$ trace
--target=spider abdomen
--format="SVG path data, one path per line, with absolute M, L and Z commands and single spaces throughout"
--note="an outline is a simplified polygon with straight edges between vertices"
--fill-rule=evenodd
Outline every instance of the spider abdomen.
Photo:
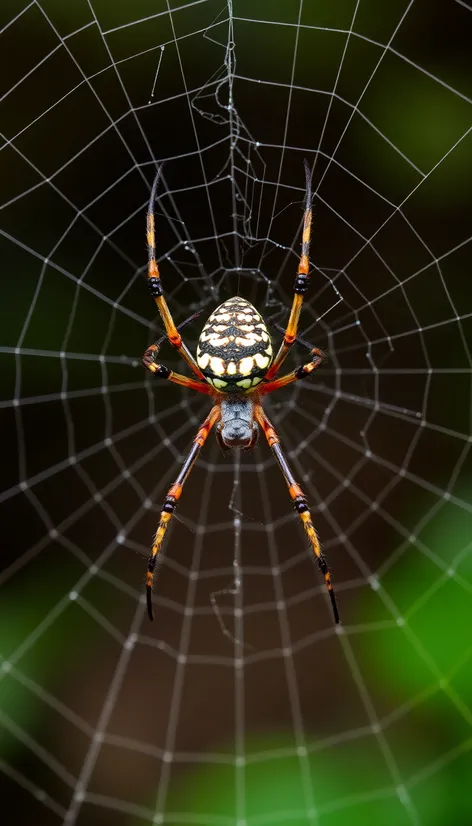
M 273 359 L 271 339 L 264 320 L 251 303 L 238 296 L 226 301 L 213 311 L 202 330 L 197 347 L 197 362 L 206 380 L 220 392 L 242 393 L 252 389 L 261 382 Z

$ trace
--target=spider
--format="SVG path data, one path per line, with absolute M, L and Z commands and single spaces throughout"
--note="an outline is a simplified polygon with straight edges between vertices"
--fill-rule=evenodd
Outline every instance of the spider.
M 181 495 L 184 484 L 212 428 L 216 426 L 216 439 L 224 452 L 236 449 L 251 450 L 255 446 L 260 425 L 284 477 L 294 508 L 300 518 L 327 587 L 336 624 L 340 621 L 329 570 L 321 549 L 304 493 L 292 474 L 280 445 L 280 440 L 262 406 L 264 396 L 310 375 L 321 365 L 325 354 L 318 348 L 311 349 L 311 360 L 282 376 L 277 375 L 296 339 L 303 299 L 309 284 L 309 253 L 312 213 L 311 172 L 305 160 L 306 191 L 301 254 L 295 280 L 293 301 L 283 340 L 275 357 L 266 323 L 252 304 L 240 296 L 231 297 L 213 311 L 204 326 L 199 339 L 195 358 L 187 348 L 175 324 L 165 299 L 155 253 L 155 232 L 154 205 L 160 169 L 154 179 L 147 214 L 148 274 L 149 291 L 156 304 L 165 329 L 165 337 L 147 348 L 143 357 L 143 365 L 154 377 L 166 380 L 210 396 L 214 404 L 198 431 L 189 453 L 175 482 L 171 485 L 164 502 L 147 567 L 146 590 L 148 616 L 153 621 L 152 594 L 155 566 L 168 526 Z M 190 378 L 173 371 L 157 361 L 160 344 L 166 337 L 190 368 L 196 378 Z

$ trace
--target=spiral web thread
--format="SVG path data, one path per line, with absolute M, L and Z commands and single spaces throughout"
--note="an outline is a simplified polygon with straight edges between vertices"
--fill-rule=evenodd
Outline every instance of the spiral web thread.
M 21 499 L 20 515 L 35 514 L 39 538 L 18 537 L 19 549 L 0 575 L 3 594 L 37 574 L 51 544 L 82 570 L 2 663 L 1 679 L 28 691 L 59 728 L 68 723 L 87 741 L 74 768 L 2 710 L 2 726 L 54 779 L 42 782 L 45 772 L 26 773 L 4 759 L 1 766 L 10 781 L 36 798 L 39 815 L 67 825 L 117 813 L 149 823 L 278 823 L 303 815 L 308 823 L 319 824 L 330 807 L 349 807 L 356 796 L 319 806 L 308 755 L 370 734 L 387 766 L 389 784 L 364 796 L 396 795 L 412 824 L 424 822 L 414 800 L 415 786 L 470 748 L 470 737 L 433 756 L 412 774 L 404 770 L 391 745 L 388 728 L 428 696 L 410 696 L 383 714 L 360 663 L 355 642 L 382 629 L 398 628 L 429 670 L 432 690 L 440 686 L 467 729 L 472 712 L 404 619 L 449 579 L 460 594 L 472 588 L 460 565 L 470 557 L 470 543 L 452 557 L 442 557 L 419 536 L 447 502 L 469 515 L 472 506 L 458 491 L 470 456 L 470 308 L 456 281 L 470 237 L 460 221 L 440 240 L 409 209 L 422 189 L 435 192 L 437 174 L 470 142 L 472 102 L 463 89 L 403 53 L 397 42 L 419 8 L 416 2 L 393 4 L 381 43 L 364 33 L 363 2 L 351 2 L 343 27 L 310 23 L 303 0 L 278 20 L 274 4 L 260 4 L 260 18 L 243 3 L 214 4 L 213 0 L 171 5 L 168 0 L 155 11 L 143 3 L 143 14 L 105 11 L 101 4 L 84 1 L 69 28 L 49 4 L 33 2 L 4 19 L 0 43 L 21 53 L 1 96 L 3 166 L 19 172 L 5 177 L 1 235 L 7 251 L 26 271 L 16 338 L 0 348 L 12 385 L 1 405 L 14 427 L 15 474 L 0 496 L 3 510 Z M 334 629 L 322 583 L 307 569 L 303 588 L 288 595 L 286 582 L 308 556 L 292 510 L 274 505 L 273 491 L 283 490 L 269 450 L 261 444 L 253 454 L 224 461 L 210 438 L 170 531 L 155 595 L 156 623 L 147 627 L 142 590 L 143 567 L 161 502 L 206 411 L 207 401 L 179 389 L 151 383 L 140 366 L 140 353 L 161 331 L 145 290 L 144 214 L 156 165 L 165 161 L 156 211 L 158 257 L 169 303 L 178 321 L 197 309 L 204 314 L 239 288 L 265 316 L 285 321 L 299 249 L 305 155 L 313 169 L 314 213 L 311 285 L 303 315 L 302 336 L 329 350 L 329 361 L 311 382 L 298 383 L 266 403 L 295 473 L 304 485 L 332 572 L 344 625 Z M 298 812 L 249 818 L 246 811 L 246 701 L 252 685 L 250 666 L 274 661 L 286 686 L 286 703 L 303 794 Z M 21 664 L 70 615 L 71 605 L 118 652 L 94 719 L 86 720 Z M 366 100 L 391 58 L 457 108 L 456 124 L 434 161 L 425 167 L 363 113 Z M 196 666 L 233 674 L 233 751 L 179 752 L 177 733 Z M 111 723 L 138 650 L 173 661 L 175 668 L 160 742 L 118 732 Z M 363 709 L 364 723 L 313 738 L 295 661 L 304 650 L 316 658 L 321 644 L 333 650 L 332 672 L 347 682 Z M 202 821 L 191 811 L 167 812 L 167 800 L 175 765 L 233 763 L 237 821 L 208 813 Z M 107 745 L 131 760 L 146 754 L 160 765 L 154 806 L 102 790 L 93 775 Z M 401 195 L 359 175 L 344 147 L 360 124 L 387 150 L 407 182 Z M 398 606 L 381 580 L 406 554 L 420 558 L 428 571 L 427 585 L 418 581 L 416 603 Z M 317 87 L 316 70 L 300 57 L 311 35 L 339 37 L 330 88 Z M 256 74 L 242 46 L 245 37 L 259 47 L 275 28 L 289 45 L 280 58 L 285 82 L 273 64 Z M 54 454 L 32 461 L 31 422 L 45 423 L 45 407 L 63 427 Z M 69 310 L 55 349 L 36 319 L 64 284 Z M 340 91 L 353 48 L 369 49 L 370 63 L 350 102 Z M 316 136 L 294 143 L 301 99 L 324 102 Z M 251 123 L 251 106 L 260 106 L 265 91 L 279 139 L 269 146 Z M 373 519 L 382 522 L 388 540 L 380 559 L 363 546 Z M 437 397 L 454 387 L 461 386 L 461 410 L 448 419 Z M 426 501 L 419 518 L 389 504 L 397 493 Z M 62 118 L 76 112 L 75 144 L 63 146 L 58 133 Z M 94 581 L 110 590 L 126 622 L 89 590 Z M 59 504 L 49 484 L 67 487 L 74 475 L 81 494 Z M 179 138 L 179 152 L 160 154 L 159 133 L 168 129 Z M 459 26 L 471 26 L 469 6 L 459 2 L 449 4 Z M 323 258 L 322 228 L 340 239 L 331 259 Z M 211 647 L 195 645 L 195 626 L 206 618 Z M 91 197 L 70 195 L 93 166 Z M 179 617 L 180 631 L 173 643 L 166 639 L 166 616 Z M 409 251 L 404 257 L 384 251 L 389 233 Z M 266 644 L 263 625 L 273 616 L 279 644 Z M 29 27 L 37 29 L 37 51 L 20 48 Z M 182 583 L 178 599 L 166 593 L 167 571 Z M 371 212 L 362 227 L 353 205 L 362 197 Z M 256 564 L 244 549 L 249 542 L 266 542 Z M 83 404 L 91 405 L 89 441 L 83 442 Z M 269 583 L 262 599 L 251 598 L 253 581 Z M 416 460 L 419 451 L 431 451 L 433 472 Z M 206 80 L 188 55 L 198 47 Z M 94 524 L 103 544 L 83 541 Z M 458 359 L 440 359 L 452 339 Z M 338 181 L 351 192 L 345 214 Z M 376 605 L 374 620 L 359 606 L 368 591 L 366 606 Z M 124 489 L 130 506 L 122 508 L 113 496 Z M 77 365 L 91 371 L 82 387 Z M 94 112 L 86 126 L 80 120 L 88 106 Z M 161 360 L 174 366 L 172 353 L 163 349 Z M 59 61 L 45 88 L 41 77 Z M 108 470 L 106 482 L 96 470 L 101 461 Z M 253 760 L 273 760 L 270 752 L 260 752 Z M 46 393 L 33 381 L 38 368 Z M 303 606 L 303 625 L 291 618 Z M 437 444 L 442 469 L 433 461 Z M 121 408 L 133 411 L 122 423 Z

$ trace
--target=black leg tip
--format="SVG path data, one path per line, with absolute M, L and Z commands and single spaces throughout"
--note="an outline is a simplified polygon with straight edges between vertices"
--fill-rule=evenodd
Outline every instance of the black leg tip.
M 153 621 L 154 617 L 153 615 L 152 600 L 152 589 L 148 586 L 147 585 L 146 590 L 147 608 L 148 616 L 150 621 Z
M 340 624 L 340 618 L 337 605 L 336 600 L 333 593 L 331 592 L 330 591 L 331 602 L 334 615 L 335 624 Z

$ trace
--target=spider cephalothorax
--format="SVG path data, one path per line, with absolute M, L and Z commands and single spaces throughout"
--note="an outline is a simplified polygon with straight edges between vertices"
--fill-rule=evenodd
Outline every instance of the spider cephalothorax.
M 147 217 L 147 235 L 149 255 L 148 280 L 150 292 L 158 308 L 169 341 L 186 362 L 194 374 L 194 379 L 177 373 L 157 362 L 160 341 L 148 347 L 143 358 L 143 364 L 153 375 L 197 391 L 213 398 L 213 406 L 198 432 L 178 477 L 169 490 L 163 506 L 150 557 L 146 582 L 148 614 L 153 620 L 152 599 L 153 577 L 157 559 L 167 528 L 182 492 L 183 486 L 212 428 L 216 425 L 216 437 L 224 452 L 234 449 L 251 450 L 256 443 L 260 425 L 284 476 L 294 508 L 299 516 L 327 586 L 336 623 L 340 621 L 328 567 L 324 558 L 303 491 L 295 480 L 282 451 L 277 433 L 263 410 L 262 402 L 265 395 L 311 374 L 323 361 L 323 352 L 315 347 L 311 351 L 311 360 L 283 376 L 276 375 L 296 339 L 303 298 L 309 283 L 309 251 L 311 228 L 311 177 L 309 167 L 305 161 L 306 193 L 301 255 L 295 280 L 292 307 L 283 340 L 274 359 L 270 336 L 263 318 L 250 302 L 240 296 L 230 298 L 214 310 L 205 324 L 199 339 L 195 359 L 183 342 L 165 299 L 155 255 L 155 236 L 153 208 L 159 175 L 154 179 Z
M 223 399 L 220 403 L 220 411 L 221 417 L 215 430 L 219 444 L 225 453 L 228 449 L 240 448 L 250 450 L 255 446 L 258 436 L 258 425 L 254 420 L 255 406 L 254 401 L 250 398 L 232 395 L 227 399 Z

